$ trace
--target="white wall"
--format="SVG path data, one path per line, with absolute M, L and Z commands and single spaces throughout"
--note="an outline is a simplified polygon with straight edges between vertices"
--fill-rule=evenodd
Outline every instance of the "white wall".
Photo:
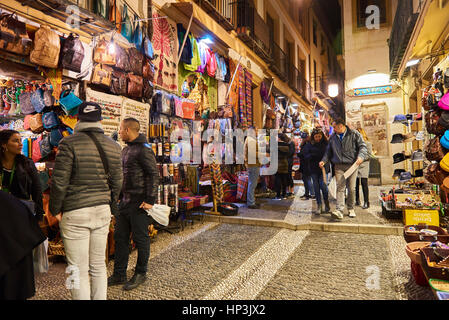
M 352 0 L 342 0 L 344 16 L 344 46 L 346 79 L 345 84 L 345 89 L 347 93 L 356 88 L 361 88 L 381 86 L 391 84 L 390 77 L 389 47 L 387 41 L 390 36 L 393 19 L 398 0 L 391 0 L 390 21 L 389 26 L 378 29 L 380 30 L 359 29 L 355 30 L 353 27 L 353 15 Z M 385 184 L 393 183 L 392 175 L 395 169 L 400 169 L 404 168 L 404 164 L 393 165 L 392 156 L 396 153 L 402 152 L 405 148 L 405 144 L 390 144 L 392 136 L 397 133 L 405 134 L 405 126 L 401 124 L 392 124 L 391 122 L 396 114 L 405 114 L 402 89 L 393 94 L 367 97 L 363 99 L 346 96 L 346 112 L 359 109 L 362 104 L 386 104 L 388 117 L 387 122 L 387 140 L 389 147 L 388 157 L 380 159 L 382 175 L 382 182 Z M 368 70 L 376 70 L 376 73 L 368 73 Z

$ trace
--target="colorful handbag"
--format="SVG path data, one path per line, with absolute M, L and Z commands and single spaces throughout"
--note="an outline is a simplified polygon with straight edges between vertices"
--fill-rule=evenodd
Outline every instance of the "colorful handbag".
M 438 103 L 438 106 L 443 110 L 449 110 L 449 92 L 445 94 Z
M 63 138 L 63 136 L 59 129 L 52 129 L 50 133 L 49 140 L 51 146 L 53 147 L 57 147 L 59 144 L 59 143 Z
M 53 95 L 53 90 L 44 90 L 43 97 L 44 102 L 45 106 L 50 107 L 54 105 L 55 101 L 55 99 Z
M 31 157 L 34 162 L 39 162 L 42 158 L 40 147 L 40 141 L 42 140 L 42 136 L 39 136 L 37 139 L 33 140 L 32 145 L 32 157 Z
M 132 29 L 132 24 L 128 14 L 128 8 L 126 4 L 124 4 L 123 7 L 122 17 L 121 20 L 122 20 L 121 35 L 125 37 L 128 41 L 128 42 L 132 43 L 133 30 Z
M 43 90 L 40 87 L 31 94 L 31 103 L 33 106 L 35 111 L 39 113 L 45 108 L 44 98 L 43 94 Z
M 29 121 L 31 131 L 34 133 L 42 133 L 44 129 L 42 121 L 42 114 L 39 113 L 34 115 L 30 118 L 30 123 Z
M 136 47 L 137 50 L 141 52 L 142 51 L 143 35 L 142 29 L 140 25 L 139 18 L 135 13 L 134 18 L 134 22 L 135 26 L 132 37 L 132 42 Z
M 154 56 L 154 51 L 152 43 L 150 40 L 146 35 L 143 41 L 143 47 L 144 53 L 147 58 L 151 60 L 153 60 Z
M 33 115 L 26 115 L 24 118 L 24 123 L 23 127 L 25 130 L 29 130 L 31 129 L 30 124 L 30 120 L 32 116 Z
M 182 103 L 182 99 L 178 97 L 175 96 L 175 115 L 178 117 L 183 118 L 183 112 Z
M 44 159 L 51 154 L 52 150 L 52 147 L 49 140 L 50 140 L 48 135 L 47 134 L 39 143 L 39 145 L 41 154 L 41 158 Z
M 42 25 L 39 30 L 36 31 L 34 40 L 33 45 L 33 49 L 30 54 L 30 61 L 33 63 L 50 68 L 57 68 L 58 66 L 60 51 L 60 39 L 57 33 L 50 29 L 50 27 L 46 25 Z
M 42 119 L 43 125 L 45 129 L 52 129 L 58 126 L 59 124 L 58 118 L 56 114 L 52 111 L 43 114 Z
M 77 122 L 78 121 L 76 117 L 69 116 L 65 115 L 61 116 L 59 116 L 60 121 L 66 126 L 72 129 L 74 129 Z
M 183 118 L 186 119 L 194 120 L 195 118 L 195 102 L 193 101 L 184 100 L 182 103 L 182 108 Z
M 115 65 L 116 63 L 116 59 L 115 54 L 111 53 L 109 49 L 109 42 L 104 39 L 101 39 L 97 45 L 94 52 L 94 61 L 99 64 L 111 65 Z
M 141 98 L 143 94 L 143 78 L 137 75 L 129 74 L 128 75 L 128 96 L 135 98 Z
M 439 185 L 443 184 L 444 180 L 448 175 L 449 177 L 449 173 L 441 169 L 440 165 L 437 163 L 432 163 L 427 169 L 425 175 L 425 179 L 431 183 L 432 184 Z
M 21 109 L 21 113 L 25 115 L 27 115 L 31 114 L 35 112 L 35 110 L 31 102 L 31 98 L 32 92 L 24 92 L 20 94 L 19 98 L 19 102 Z
M 80 99 L 75 95 L 73 90 L 66 90 L 61 93 L 61 94 L 59 102 L 63 106 L 67 113 L 68 112 L 69 112 L 81 105 L 83 101 Z

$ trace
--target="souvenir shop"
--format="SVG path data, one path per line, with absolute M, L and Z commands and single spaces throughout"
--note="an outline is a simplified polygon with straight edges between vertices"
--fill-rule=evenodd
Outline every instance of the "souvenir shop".
M 391 144 L 404 144 L 404 152 L 393 155 L 393 161 L 396 168 L 393 177 L 398 180 L 398 185 L 389 190 L 382 191 L 380 196 L 383 214 L 388 218 L 396 218 L 403 219 L 404 225 L 404 237 L 407 243 L 406 251 L 411 260 L 411 271 L 417 284 L 431 288 L 438 299 L 448 299 L 449 289 L 449 233 L 447 233 L 449 208 L 449 91 L 449 66 L 446 58 L 443 63 L 434 68 L 433 83 L 423 89 L 421 104 L 422 108 L 419 113 L 401 114 L 394 116 L 393 123 L 405 127 L 405 134 L 396 134 L 392 136 Z
M 210 202 L 214 203 L 213 214 L 238 214 L 232 203 L 246 201 L 246 190 L 244 186 L 247 176 L 242 165 L 227 165 L 217 161 L 204 166 L 203 159 L 212 155 L 217 159 L 224 159 L 227 153 L 234 156 L 235 142 L 216 150 L 212 140 L 201 141 L 202 133 L 207 129 L 213 129 L 224 137 L 227 129 L 240 128 L 244 130 L 255 127 L 254 111 L 258 108 L 265 129 L 285 128 L 290 135 L 299 135 L 299 130 L 312 125 L 304 113 L 279 99 L 271 92 L 272 82 L 266 79 L 259 84 L 254 83 L 252 72 L 236 60 L 229 57 L 228 49 L 214 43 L 213 38 L 191 32 L 187 24 L 177 23 L 153 7 L 150 19 L 142 19 L 125 4 L 117 1 L 117 7 L 110 9 L 110 16 L 91 26 L 99 32 L 90 38 L 78 35 L 75 31 L 66 33 L 47 21 L 30 20 L 25 15 L 2 9 L 0 17 L 0 130 L 15 129 L 23 136 L 23 154 L 33 159 L 39 171 L 44 197 L 45 218 L 42 227 L 49 236 L 49 255 L 64 255 L 57 221 L 48 211 L 50 183 L 59 142 L 64 137 L 73 134 L 77 119 L 77 108 L 83 101 L 96 102 L 102 107 L 102 124 L 106 135 L 110 136 L 123 146 L 118 136 L 120 121 L 130 116 L 141 121 L 141 133 L 146 135 L 155 154 L 162 179 L 156 202 L 172 207 L 169 226 L 151 226 L 150 235 L 155 236 L 158 231 L 181 227 L 191 212 Z M 191 144 L 170 140 L 171 134 L 179 128 L 187 131 Z M 192 149 L 197 142 L 203 149 L 202 158 L 196 159 Z M 111 224 L 109 253 L 113 255 L 113 222 Z M 113 27 L 104 31 L 109 22 Z M 262 100 L 259 106 L 253 102 Z M 180 162 L 174 159 L 189 159 Z

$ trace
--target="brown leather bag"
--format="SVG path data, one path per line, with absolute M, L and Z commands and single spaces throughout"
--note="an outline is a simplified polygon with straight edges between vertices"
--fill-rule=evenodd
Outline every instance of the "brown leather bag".
M 426 127 L 429 134 L 440 135 L 444 134 L 446 130 L 439 122 L 440 117 L 442 112 L 438 111 L 432 111 L 427 113 L 426 112 L 425 119 Z
M 154 92 L 154 87 L 153 82 L 147 79 L 143 79 L 143 97 L 144 101 L 148 103 L 152 103 L 152 99 Z
M 143 94 L 143 79 L 141 76 L 130 74 L 128 74 L 128 96 L 134 98 L 141 98 Z
M 84 49 L 83 45 L 78 36 L 71 33 L 67 39 L 65 39 L 63 47 L 61 51 L 61 64 L 64 69 L 70 70 L 79 73 L 81 72 L 81 66 L 84 59 Z
M 117 95 L 127 96 L 127 77 L 125 73 L 117 70 L 112 71 L 111 91 L 111 92 Z
M 30 61 L 33 63 L 50 68 L 57 68 L 58 66 L 60 51 L 60 39 L 57 33 L 51 30 L 49 26 L 43 24 L 40 29 L 35 33 L 34 45 L 33 49 L 30 54 Z
M 425 179 L 431 183 L 437 185 L 441 185 L 443 184 L 445 179 L 449 176 L 449 173 L 443 170 L 438 163 L 432 163 L 427 169 L 425 175 Z
M 31 51 L 32 41 L 29 37 L 26 30 L 26 24 L 16 19 L 14 14 L 2 13 L 0 16 L 0 48 L 2 49 L 22 55 L 29 55 L 30 51 Z
M 112 86 L 111 85 L 112 78 L 112 74 L 113 70 L 112 67 L 106 65 L 96 64 L 93 71 L 92 75 L 92 79 L 91 81 L 92 83 L 108 87 Z
M 143 69 L 143 76 L 144 78 L 149 80 L 152 82 L 154 82 L 154 75 L 155 69 L 154 71 L 154 66 L 149 59 L 145 58 L 144 60 Z
M 115 54 L 111 54 L 109 51 L 109 42 L 104 39 L 101 39 L 97 45 L 94 52 L 94 61 L 97 63 L 107 65 L 115 65 L 116 61 Z M 117 43 L 116 46 L 117 48 Z
M 424 148 L 427 160 L 432 161 L 441 161 L 445 155 L 445 153 L 440 143 L 439 137 L 435 137 L 428 142 Z
M 133 47 L 132 46 L 129 50 L 129 55 L 131 72 L 136 75 L 142 76 L 143 72 L 143 54 Z
M 31 117 L 29 121 L 30 129 L 32 132 L 37 134 L 43 132 L 44 130 L 44 128 L 42 120 L 42 114 L 38 113 L 32 116 Z
M 125 72 L 130 72 L 131 70 L 130 62 L 129 53 L 127 48 L 124 48 L 118 45 L 116 45 L 116 62 L 115 67 Z

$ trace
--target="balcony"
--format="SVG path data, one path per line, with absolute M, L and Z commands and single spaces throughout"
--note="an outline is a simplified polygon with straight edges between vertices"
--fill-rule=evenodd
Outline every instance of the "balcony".
M 224 28 L 227 32 L 234 30 L 237 22 L 237 18 L 236 9 L 234 6 L 236 0 L 194 0 L 198 5 Z
M 288 84 L 295 92 L 303 97 L 305 101 L 311 103 L 312 97 L 312 89 L 310 85 L 307 81 L 303 76 L 303 75 L 294 65 L 290 64 L 289 63 L 287 71 L 288 77 Z
M 390 69 L 391 77 L 395 80 L 398 76 L 398 71 L 401 64 L 415 26 L 419 15 L 419 12 L 414 13 L 413 0 L 399 0 L 393 26 L 389 41 L 390 59 Z
M 239 38 L 260 57 L 267 63 L 271 63 L 270 48 L 270 39 L 269 37 L 270 31 L 268 26 L 251 3 L 247 0 L 239 0 L 235 2 L 237 15 L 236 31 Z
M 287 70 L 288 70 L 287 65 L 288 63 L 285 52 L 275 43 L 271 43 L 271 50 L 270 48 L 271 56 L 271 60 L 270 69 L 283 81 L 287 81 L 288 79 L 288 74 Z

